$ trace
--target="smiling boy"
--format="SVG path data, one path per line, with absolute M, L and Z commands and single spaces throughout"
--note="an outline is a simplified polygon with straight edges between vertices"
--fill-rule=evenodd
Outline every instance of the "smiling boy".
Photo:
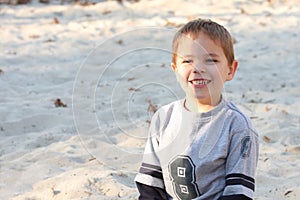
M 255 183 L 254 179 L 258 156 L 258 135 L 247 116 L 240 111 L 233 103 L 226 101 L 222 95 L 224 83 L 233 79 L 239 62 L 234 59 L 233 43 L 229 32 L 222 26 L 210 20 L 198 19 L 185 24 L 174 36 L 173 43 L 172 68 L 178 81 L 185 93 L 185 98 L 171 103 L 160 108 L 154 115 L 152 119 L 141 168 L 135 179 L 140 194 L 139 199 L 146 200 L 176 199 L 235 200 L 253 199 Z

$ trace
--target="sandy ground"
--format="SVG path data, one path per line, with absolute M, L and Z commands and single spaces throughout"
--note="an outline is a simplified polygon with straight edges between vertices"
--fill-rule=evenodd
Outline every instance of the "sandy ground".
M 270 0 L 194 1 L 179 0 L 143 1 L 136 3 L 109 1 L 103 1 L 87 6 L 66 3 L 62 6 L 59 1 L 54 1 L 47 5 L 36 2 L 17 6 L 0 4 L 0 181 L 0 199 L 125 199 L 136 199 L 137 193 L 133 180 L 139 166 L 150 119 L 156 108 L 182 97 L 182 93 L 172 73 L 170 66 L 170 47 L 172 35 L 177 27 L 191 19 L 199 17 L 210 18 L 227 27 L 235 39 L 235 51 L 240 64 L 235 80 L 225 85 L 224 96 L 235 103 L 251 117 L 260 134 L 260 154 L 257 173 L 255 199 L 264 200 L 300 199 L 300 78 L 300 5 L 298 0 Z

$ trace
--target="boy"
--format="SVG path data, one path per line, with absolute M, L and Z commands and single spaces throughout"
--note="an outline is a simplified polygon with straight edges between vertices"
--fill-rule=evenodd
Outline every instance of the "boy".
M 234 58 L 233 42 L 231 36 L 224 27 L 210 20 L 198 19 L 188 23 L 179 30 L 175 35 L 173 43 L 172 68 L 180 84 L 186 95 L 184 99 L 173 102 L 160 108 L 153 116 L 149 130 L 149 134 L 141 167 L 139 172 L 135 179 L 140 194 L 139 199 L 145 200 L 186 199 L 225 200 L 245 200 L 253 199 L 254 187 L 254 179 L 258 156 L 258 136 L 247 117 L 233 104 L 225 100 L 222 96 L 222 91 L 224 83 L 233 79 L 238 63 Z

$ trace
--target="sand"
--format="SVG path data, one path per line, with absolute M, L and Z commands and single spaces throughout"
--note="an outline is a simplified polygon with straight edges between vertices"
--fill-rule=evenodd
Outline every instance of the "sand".
M 210 18 L 227 27 L 234 37 L 236 56 L 239 61 L 239 68 L 234 80 L 227 83 L 224 89 L 224 95 L 250 116 L 260 134 L 260 155 L 257 169 L 255 199 L 264 200 L 300 199 L 300 76 L 300 5 L 298 0 L 256 0 L 187 1 L 183 0 L 149 1 L 135 2 L 100 1 L 84 6 L 68 2 L 52 1 L 48 5 L 33 1 L 26 5 L 0 5 L 0 153 L 0 199 L 124 199 L 128 200 L 137 198 L 137 192 L 133 180 L 140 163 L 150 118 L 157 108 L 183 96 L 170 67 L 170 50 L 172 34 L 182 24 L 197 17 Z

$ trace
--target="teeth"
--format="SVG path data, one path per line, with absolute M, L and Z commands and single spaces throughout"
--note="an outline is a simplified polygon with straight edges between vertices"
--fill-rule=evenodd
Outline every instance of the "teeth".
M 199 85 L 205 85 L 209 83 L 211 81 L 207 80 L 196 80 L 192 81 L 192 84 Z

